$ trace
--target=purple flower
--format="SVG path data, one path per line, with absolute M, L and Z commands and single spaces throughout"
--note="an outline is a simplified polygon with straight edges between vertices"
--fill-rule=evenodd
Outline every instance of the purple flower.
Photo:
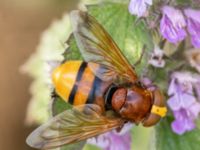
M 151 59 L 149 60 L 149 64 L 150 64 L 155 67 L 162 68 L 165 66 L 165 61 L 163 59 L 164 54 L 163 50 L 161 50 L 156 44 L 153 52 L 151 55 Z
M 181 111 L 176 111 L 175 110 L 174 115 L 176 119 L 177 120 L 173 121 L 171 125 L 174 132 L 180 135 L 181 135 L 187 131 L 191 131 L 192 130 L 195 128 L 195 125 L 193 121 L 189 116 L 186 110 L 184 109 L 179 110 Z
M 173 112 L 175 119 L 172 123 L 172 130 L 176 133 L 180 135 L 181 135 L 187 131 L 191 131 L 195 128 L 195 124 L 194 122 L 198 116 L 198 115 L 200 111 L 200 104 L 197 100 L 193 91 L 195 91 L 192 89 L 200 90 L 198 85 L 200 82 L 200 78 L 199 76 L 184 72 L 176 72 L 172 74 L 172 78 L 168 91 L 168 95 L 171 96 L 168 101 L 169 108 L 170 107 L 173 111 Z
M 87 142 L 87 143 L 95 145 L 103 149 L 104 150 L 131 150 L 131 140 L 130 129 L 132 128 L 132 124 L 131 123 L 127 123 L 119 133 L 118 133 L 115 131 L 108 132 L 98 136 L 99 137 L 89 139 Z
M 162 36 L 168 40 L 170 42 L 175 44 L 176 43 L 183 40 L 186 36 L 186 32 L 184 28 L 185 26 L 186 28 L 186 22 L 183 15 L 180 10 L 174 8 L 169 6 L 164 6 L 162 9 L 163 16 L 162 17 L 160 25 L 160 29 Z
M 184 12 L 187 18 L 187 27 L 189 34 L 190 32 L 191 37 L 191 41 L 193 46 L 197 48 L 200 48 L 200 11 L 191 9 L 185 9 Z
M 147 10 L 148 5 L 152 5 L 152 0 L 131 0 L 129 6 L 129 12 L 133 15 L 137 15 L 139 17 L 146 16 Z

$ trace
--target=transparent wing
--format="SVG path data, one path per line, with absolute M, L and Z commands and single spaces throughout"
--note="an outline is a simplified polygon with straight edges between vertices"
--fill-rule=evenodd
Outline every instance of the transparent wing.
M 121 126 L 125 123 L 124 122 L 123 120 L 113 115 L 107 116 L 102 115 L 102 113 L 101 109 L 98 105 L 92 104 L 88 104 L 86 105 L 82 105 L 69 110 L 67 110 L 51 119 L 45 124 L 36 129 L 33 133 L 31 133 L 27 139 L 27 143 L 32 147 L 42 149 L 49 149 L 59 147 L 63 145 L 75 142 L 77 142 L 103 133 Z
M 97 72 L 96 70 L 94 71 L 96 75 L 100 78 L 105 81 L 112 80 L 110 79 L 114 80 L 117 78 L 121 78 L 125 82 L 135 82 L 136 79 L 137 81 L 137 76 L 135 71 L 121 52 L 119 48 L 108 33 L 105 30 L 96 20 L 96 19 L 84 12 L 78 11 L 73 11 L 71 14 L 71 19 L 73 28 L 73 32 L 77 42 L 79 48 L 82 55 L 87 62 L 91 62 L 99 64 L 101 69 L 100 68 Z M 91 65 L 92 71 L 93 69 L 93 65 Z

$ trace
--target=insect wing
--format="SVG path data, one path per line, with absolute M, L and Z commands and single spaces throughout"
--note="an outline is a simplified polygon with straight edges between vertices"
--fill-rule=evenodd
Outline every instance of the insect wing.
M 42 149 L 50 149 L 62 146 L 63 145 L 75 142 L 78 142 L 85 139 L 101 134 L 121 126 L 125 123 L 124 122 L 123 120 L 117 117 L 111 116 L 113 117 L 107 117 L 102 115 L 101 109 L 98 105 L 92 104 L 85 104 L 87 105 L 82 105 L 69 110 L 67 110 L 51 119 L 45 124 L 36 129 L 33 133 L 31 133 L 27 139 L 27 143 L 32 147 Z
M 137 81 L 137 76 L 135 71 L 128 61 L 121 52 L 119 48 L 102 26 L 97 22 L 95 18 L 91 16 L 84 12 L 78 11 L 72 11 L 71 15 L 71 19 L 73 28 L 73 32 L 79 48 L 82 55 L 87 62 L 91 62 L 99 64 L 102 68 L 98 71 L 94 71 L 97 76 L 101 79 L 105 81 L 112 80 L 110 79 L 115 80 L 120 77 L 122 78 L 124 82 L 135 82 L 136 79 Z M 92 70 L 93 70 L 93 66 L 91 65 Z

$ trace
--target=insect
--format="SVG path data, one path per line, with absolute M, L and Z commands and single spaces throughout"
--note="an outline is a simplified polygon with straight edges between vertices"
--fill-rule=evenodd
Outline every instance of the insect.
M 154 125 L 163 117 L 165 116 L 167 110 L 164 103 L 164 99 L 159 89 L 150 92 L 140 81 L 134 69 L 123 55 L 118 47 L 111 37 L 99 23 L 91 16 L 85 12 L 79 11 L 73 11 L 71 15 L 73 27 L 73 33 L 81 53 L 85 61 L 68 61 L 58 67 L 54 70 L 52 75 L 56 93 L 66 101 L 74 106 L 73 108 L 65 111 L 49 120 L 49 121 L 34 131 L 27 139 L 28 144 L 33 147 L 43 149 L 47 149 L 59 147 L 63 145 L 81 141 L 94 136 L 104 133 L 113 129 L 121 128 L 125 123 L 130 122 L 137 124 L 141 123 L 146 127 Z

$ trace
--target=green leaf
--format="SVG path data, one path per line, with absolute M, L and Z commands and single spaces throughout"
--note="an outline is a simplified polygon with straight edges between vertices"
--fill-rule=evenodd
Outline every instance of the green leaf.
M 73 34 L 71 34 L 71 35 L 67 41 L 67 44 L 70 45 L 64 53 L 63 56 L 64 54 L 64 59 L 67 60 L 82 60 L 82 57 L 78 48 L 75 40 Z
M 53 116 L 55 116 L 60 113 L 68 109 L 72 108 L 71 104 L 67 103 L 61 98 L 59 96 L 55 95 L 53 99 L 52 108 L 52 112 Z
M 196 129 L 190 132 L 188 132 L 181 136 L 176 134 L 172 132 L 171 127 L 172 117 L 165 117 L 156 128 L 156 141 L 157 139 L 156 146 L 156 150 L 198 150 L 200 147 L 200 139 L 199 137 L 200 133 L 200 129 Z

